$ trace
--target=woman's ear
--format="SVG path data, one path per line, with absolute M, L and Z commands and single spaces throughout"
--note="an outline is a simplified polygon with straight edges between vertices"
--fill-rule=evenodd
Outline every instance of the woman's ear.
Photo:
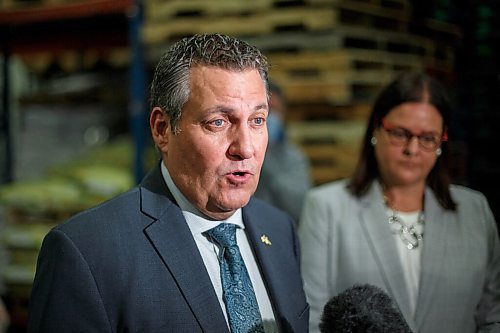
M 165 152 L 167 148 L 170 129 L 170 120 L 168 115 L 159 107 L 154 107 L 150 115 L 150 125 L 151 129 L 152 137 L 156 145 L 160 151 Z

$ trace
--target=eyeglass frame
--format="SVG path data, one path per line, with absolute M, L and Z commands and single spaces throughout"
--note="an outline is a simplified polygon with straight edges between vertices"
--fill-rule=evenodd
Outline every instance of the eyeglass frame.
M 426 147 L 423 143 L 422 138 L 429 136 L 430 133 L 424 133 L 418 135 L 407 129 L 403 127 L 397 126 L 390 124 L 388 120 L 384 118 L 381 123 L 380 126 L 383 130 L 387 132 L 389 136 L 389 141 L 393 144 L 399 146 L 405 146 L 409 144 L 413 137 L 416 137 L 420 147 L 424 150 L 429 152 L 436 151 L 440 146 L 442 142 L 448 142 L 448 134 L 446 129 L 443 133 L 440 137 L 438 136 L 430 135 L 437 139 L 435 142 L 435 146 L 431 147 Z M 403 136 L 398 138 L 394 136 L 394 130 L 403 130 L 405 138 L 404 141 L 398 141 L 399 139 L 403 140 Z

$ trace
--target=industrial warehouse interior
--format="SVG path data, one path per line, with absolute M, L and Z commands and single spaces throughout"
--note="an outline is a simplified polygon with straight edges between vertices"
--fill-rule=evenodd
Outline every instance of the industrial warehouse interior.
M 422 71 L 434 76 L 449 90 L 454 109 L 448 147 L 452 155 L 451 173 L 453 183 L 464 185 L 484 193 L 498 222 L 500 218 L 500 167 L 498 155 L 500 112 L 500 4 L 494 1 L 407 0 L 28 0 L 0 0 L 0 98 L 0 292 L 10 316 L 9 332 L 25 332 L 30 294 L 39 250 L 47 231 L 79 212 L 94 206 L 137 185 L 159 159 L 149 129 L 149 88 L 154 67 L 164 52 L 180 38 L 194 34 L 219 33 L 237 37 L 259 48 L 270 62 L 269 78 L 281 87 L 287 99 L 286 129 L 288 137 L 308 157 L 312 182 L 315 186 L 351 176 L 357 161 L 367 120 L 377 93 L 403 71 Z

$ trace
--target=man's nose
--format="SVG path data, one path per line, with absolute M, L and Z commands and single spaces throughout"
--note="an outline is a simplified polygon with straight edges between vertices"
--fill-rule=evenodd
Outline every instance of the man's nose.
M 252 135 L 251 130 L 248 126 L 244 125 L 240 126 L 232 133 L 231 144 L 229 148 L 229 153 L 230 155 L 239 159 L 248 159 L 252 157 L 254 153 L 254 139 Z

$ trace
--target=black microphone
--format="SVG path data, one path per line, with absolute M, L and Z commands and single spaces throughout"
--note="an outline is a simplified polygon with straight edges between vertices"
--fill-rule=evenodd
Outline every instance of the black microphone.
M 329 300 L 324 307 L 319 328 L 322 333 L 377 333 L 388 332 L 413 333 L 399 310 L 388 294 L 378 287 L 367 284 L 356 284 Z

